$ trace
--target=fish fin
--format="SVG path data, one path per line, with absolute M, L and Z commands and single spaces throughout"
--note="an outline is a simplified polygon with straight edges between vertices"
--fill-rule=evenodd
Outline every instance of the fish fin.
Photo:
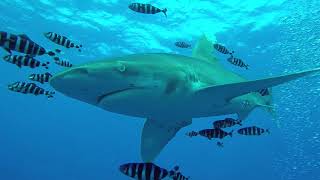
M 203 35 L 198 41 L 196 45 L 194 47 L 192 52 L 192 56 L 198 59 L 204 60 L 210 62 L 217 62 L 217 60 L 212 54 L 212 42 L 209 41 L 205 35 Z
M 63 52 L 59 49 L 55 49 L 55 52 L 59 53 Z
M 18 36 L 24 39 L 26 39 L 30 41 L 33 41 L 25 34 L 19 34 Z
M 167 13 L 166 15 L 167 9 L 165 7 L 162 11 L 166 17 L 167 19 Z
M 20 68 L 22 67 L 22 63 L 20 62 L 19 61 L 16 65 Z
M 319 72 L 320 72 L 320 68 L 315 68 L 315 69 L 294 73 L 286 75 L 278 76 L 264 79 L 256 80 L 241 82 L 227 84 L 219 85 L 203 88 L 195 92 L 195 95 L 199 97 L 196 97 L 202 100 L 200 101 L 208 101 L 212 102 L 212 98 L 217 105 L 221 105 L 225 104 L 230 100 L 235 97 L 236 97 L 260 90 L 260 89 L 267 88 L 279 85 L 299 78 Z
M 141 139 L 141 152 L 142 160 L 145 162 L 152 162 L 161 151 L 166 145 L 176 134 L 181 128 L 191 124 L 191 119 L 190 119 L 184 123 L 176 123 L 168 124 L 163 122 L 170 122 L 166 120 L 165 121 L 157 119 L 152 119 L 148 118 L 145 123 L 143 129 Z
M 51 77 L 52 77 L 52 74 L 48 72 L 45 73 L 45 74 Z

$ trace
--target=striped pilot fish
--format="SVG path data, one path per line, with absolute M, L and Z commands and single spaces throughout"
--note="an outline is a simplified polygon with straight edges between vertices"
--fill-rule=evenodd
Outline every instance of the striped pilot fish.
M 38 56 L 42 55 L 47 54 L 50 56 L 55 56 L 55 53 L 51 51 L 47 52 L 44 48 L 30 39 L 27 35 L 23 34 L 18 35 L 12 34 L 6 32 L 0 31 L 0 46 L 4 48 L 7 52 L 11 54 L 11 51 L 15 51 L 26 54 L 32 56 Z M 62 52 L 58 49 L 56 49 L 56 52 Z
M 47 91 L 40 87 L 39 87 L 34 83 L 16 82 L 15 83 L 8 85 L 8 89 L 12 91 L 21 93 L 26 94 L 33 94 L 37 96 L 40 95 L 44 95 L 48 97 L 48 99 L 53 98 L 53 94 L 55 94 L 55 92 L 51 92 Z
M 245 64 L 242 60 L 238 58 L 234 58 L 232 55 L 231 57 L 227 59 L 230 63 L 236 66 L 241 67 L 246 67 L 244 68 L 248 69 L 249 65 Z
M 133 3 L 128 6 L 131 10 L 132 10 L 139 13 L 148 14 L 155 14 L 161 12 L 163 12 L 166 17 L 167 17 L 167 13 L 166 15 L 167 9 L 165 8 L 162 10 L 156 7 L 151 5 L 151 4 L 135 3 Z
M 167 177 L 172 177 L 176 174 L 174 170 L 169 171 L 156 165 L 152 163 L 128 163 L 120 166 L 119 170 L 124 174 L 134 179 L 141 180 L 159 180 L 163 179 Z
M 23 66 L 27 66 L 31 68 L 35 68 L 41 66 L 47 69 L 48 69 L 48 64 L 50 64 L 49 62 L 43 63 L 37 60 L 32 57 L 28 56 L 10 55 L 6 55 L 8 56 L 3 57 L 3 60 L 10 63 L 17 65 L 20 69 Z
M 213 138 L 217 138 L 221 139 L 229 135 L 231 138 L 232 136 L 233 131 L 229 132 L 229 133 L 224 131 L 219 128 L 215 128 L 213 129 L 206 129 L 199 131 L 199 134 L 204 137 L 207 137 L 210 141 Z
M 226 118 L 223 120 L 219 120 L 214 122 L 213 125 L 214 128 L 225 128 L 234 126 L 238 124 L 238 125 L 242 126 L 241 121 L 236 120 L 232 118 Z
M 257 136 L 261 135 L 265 133 L 270 134 L 270 131 L 267 129 L 260 128 L 255 126 L 251 126 L 253 127 L 249 127 L 243 128 L 238 130 L 238 133 L 242 135 Z
M 39 82 L 43 84 L 46 82 L 50 82 L 49 81 L 52 76 L 50 73 L 47 72 L 43 74 L 32 74 L 28 76 L 30 77 L 28 77 L 30 80 Z
M 182 41 L 177 41 L 179 42 L 175 42 L 175 46 L 182 48 L 191 48 L 191 45 L 187 43 Z
M 72 67 L 73 66 L 70 62 L 62 60 L 55 60 L 55 63 L 60 66 L 65 67 Z
M 70 39 L 66 37 L 53 32 L 47 32 L 43 34 L 45 35 L 44 36 L 53 42 L 59 45 L 63 46 L 67 48 L 77 48 L 80 53 L 81 51 L 82 45 L 77 45 L 72 42 L 71 41 Z
M 214 49 L 215 49 L 219 52 L 223 54 L 228 54 L 232 55 L 234 52 L 235 51 L 230 52 L 226 47 L 220 44 L 214 43 L 216 44 L 213 44 Z

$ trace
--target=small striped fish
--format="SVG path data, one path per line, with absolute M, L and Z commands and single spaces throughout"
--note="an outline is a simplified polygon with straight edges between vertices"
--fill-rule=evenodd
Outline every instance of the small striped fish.
M 31 57 L 27 56 L 12 55 L 8 55 L 4 57 L 3 60 L 16 65 L 20 68 L 23 66 L 27 66 L 31 68 L 35 68 L 41 66 L 42 66 L 47 69 L 48 69 L 48 64 L 50 64 L 49 62 L 43 63 Z
M 119 169 L 120 169 L 120 172 L 134 179 L 141 180 L 159 180 L 163 179 L 169 175 L 173 176 L 174 175 L 174 171 L 170 171 L 170 172 L 152 163 L 126 163 L 128 164 L 121 165 Z
M 30 80 L 39 82 L 43 84 L 46 82 L 50 82 L 49 81 L 52 76 L 50 73 L 47 72 L 43 74 L 32 74 L 28 76 L 30 77 L 28 77 Z
M 48 54 L 50 56 L 55 56 L 55 53 L 51 51 L 48 52 L 42 47 L 38 44 L 31 40 L 28 36 L 24 34 L 18 35 L 11 34 L 6 32 L 0 31 L 0 46 L 4 48 L 7 52 L 11 54 L 11 51 L 15 51 L 26 54 L 32 56 L 40 56 L 46 54 Z M 60 53 L 60 50 L 56 49 L 56 52 Z
M 235 51 L 230 52 L 226 47 L 220 44 L 214 43 L 216 44 L 213 44 L 214 49 L 215 49 L 219 52 L 223 54 L 228 54 L 232 55 L 234 52 Z
M 238 130 L 238 133 L 242 135 L 257 136 L 261 135 L 262 134 L 266 133 L 270 134 L 270 131 L 267 129 L 260 128 L 255 126 L 251 126 L 253 127 L 249 127 L 243 128 Z
M 166 17 L 167 17 L 167 13 L 166 15 L 167 10 L 166 8 L 162 10 L 158 8 L 153 6 L 150 4 L 137 3 L 133 3 L 128 6 L 131 10 L 132 10 L 139 13 L 148 14 L 155 14 L 161 12 L 163 12 Z
M 238 125 L 242 126 L 241 121 L 238 121 L 232 118 L 226 118 L 223 120 L 219 120 L 214 122 L 213 124 L 214 128 L 225 128 L 234 126 L 238 124 Z
M 53 32 L 48 32 L 44 33 L 44 36 L 53 42 L 59 45 L 63 46 L 67 48 L 77 48 L 80 53 L 81 51 L 81 49 L 79 49 L 83 46 L 81 45 L 76 45 L 72 42 L 71 41 L 71 40 L 66 37 Z
M 249 66 L 250 65 L 245 64 L 242 60 L 238 58 L 234 58 L 232 55 L 231 57 L 227 59 L 231 64 L 236 65 L 234 66 L 245 67 L 247 70 Z
M 26 94 L 33 94 L 37 96 L 40 95 L 44 95 L 48 97 L 48 99 L 53 98 L 53 94 L 55 94 L 55 92 L 53 92 L 45 91 L 43 88 L 39 87 L 34 83 L 16 82 L 15 83 L 8 85 L 8 89 L 12 91 L 21 93 Z
M 199 131 L 199 134 L 202 136 L 206 137 L 211 140 L 213 138 L 219 138 L 221 139 L 229 135 L 229 136 L 233 137 L 232 136 L 233 131 L 232 131 L 229 133 L 226 132 L 218 128 L 213 128 L 215 129 L 206 129 Z
M 260 93 L 261 96 L 266 96 L 270 95 L 270 93 L 268 89 L 269 88 L 264 88 L 266 89 L 262 89 L 256 92 Z
M 175 46 L 182 48 L 191 48 L 191 45 L 185 42 L 179 41 L 177 42 L 175 42 Z
M 73 66 L 70 62 L 61 60 L 56 60 L 55 63 L 60 66 L 67 67 L 72 67 Z

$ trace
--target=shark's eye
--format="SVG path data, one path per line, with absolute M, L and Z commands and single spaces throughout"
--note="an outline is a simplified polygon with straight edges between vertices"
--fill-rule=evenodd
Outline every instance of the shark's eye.
M 126 67 L 125 64 L 124 64 L 120 62 L 118 62 L 117 70 L 121 72 L 125 72 L 126 71 Z

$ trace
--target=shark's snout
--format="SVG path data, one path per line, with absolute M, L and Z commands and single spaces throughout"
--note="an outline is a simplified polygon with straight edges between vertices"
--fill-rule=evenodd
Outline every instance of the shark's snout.
M 64 88 L 66 88 L 76 84 L 80 82 L 78 81 L 85 80 L 87 77 L 88 79 L 89 74 L 88 70 L 85 68 L 73 68 L 75 69 L 71 69 L 56 75 L 51 78 L 50 83 L 51 86 L 58 91 L 60 91 Z

